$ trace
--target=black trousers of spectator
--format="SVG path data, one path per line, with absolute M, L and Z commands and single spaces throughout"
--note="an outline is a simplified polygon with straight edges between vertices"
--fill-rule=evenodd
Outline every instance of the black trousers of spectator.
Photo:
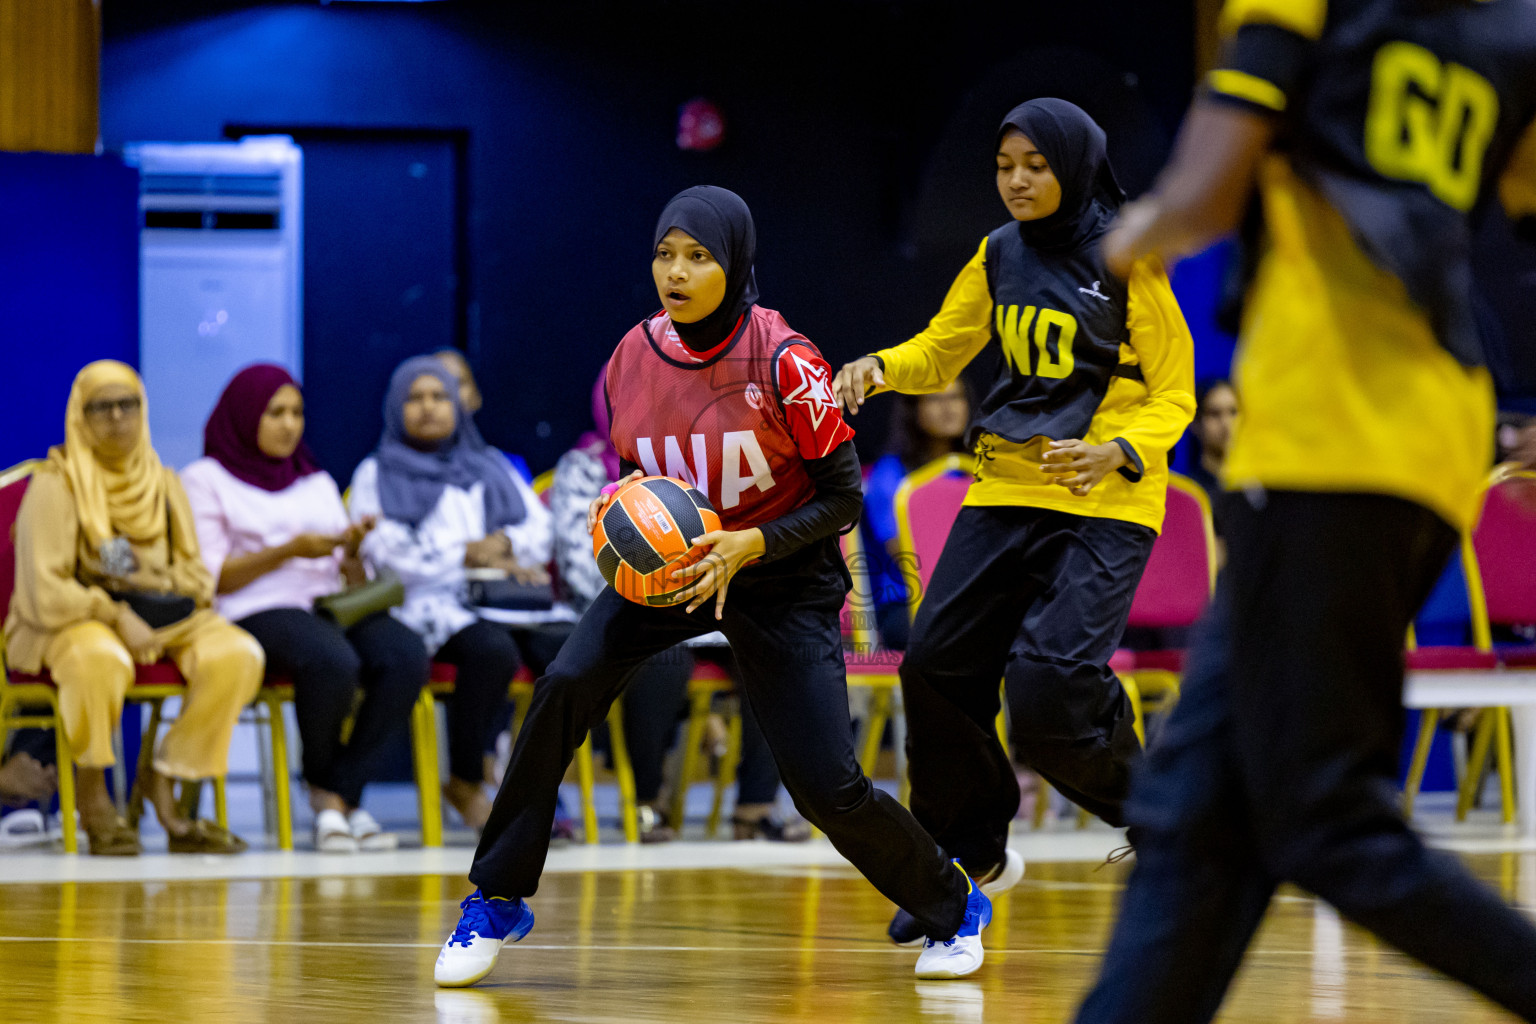
M 509 685 L 522 663 L 518 645 L 505 626 L 478 619 L 449 638 L 437 653 L 436 660 L 455 665 L 457 673 L 453 694 L 447 705 L 446 714 L 450 774 L 456 779 L 479 784 L 485 777 L 484 755 L 502 720 L 509 702 Z
M 385 612 L 371 616 L 344 632 L 302 608 L 280 608 L 253 614 L 236 623 L 256 638 L 265 651 L 268 675 L 288 677 L 293 683 L 295 713 L 301 737 L 303 776 L 311 786 L 332 792 L 354 807 L 360 802 L 364 784 L 378 773 L 378 761 L 392 732 L 402 726 L 428 677 L 428 660 L 419 636 Z M 342 724 L 351 713 L 358 688 L 364 693 L 347 743 L 341 743 Z
M 1006 679 L 1013 755 L 1072 800 L 1112 824 L 1120 825 L 1132 762 L 1140 752 L 1131 704 L 1108 664 L 1119 640 L 1156 534 L 1149 528 L 1117 520 L 1089 518 L 1034 507 L 962 507 L 921 602 L 900 672 L 906 708 L 912 808 L 919 822 L 971 871 L 985 871 L 1003 860 L 1009 826 L 1021 801 L 1014 768 L 996 733 L 1000 682 Z
M 1127 812 L 1137 831 L 1137 857 L 1098 983 L 1079 1012 L 1079 1022 L 1162 1024 L 1211 1021 L 1279 882 L 1291 882 L 1327 901 L 1358 925 L 1529 1020 L 1536 1020 L 1536 928 L 1468 874 L 1453 856 L 1426 849 L 1401 816 L 1396 774 L 1404 727 L 1402 650 L 1407 627 L 1447 562 L 1457 540 L 1453 530 L 1428 509 L 1400 499 L 1368 495 L 1274 492 L 1228 504 L 1225 523 L 1229 557 L 1214 608 L 1201 625 L 1179 703 L 1137 774 Z
M 658 798 L 663 780 L 662 767 L 667 752 L 675 741 L 680 717 L 687 707 L 687 688 L 696 657 L 721 661 L 740 687 L 740 674 L 728 649 L 680 647 L 653 657 L 639 666 L 625 690 L 624 715 L 625 734 L 639 803 L 651 803 Z M 771 803 L 776 799 L 780 781 L 777 766 L 749 700 L 741 701 L 742 739 L 736 778 L 738 805 Z
M 526 665 L 535 677 L 543 675 L 574 628 L 574 623 L 558 621 L 540 624 L 504 626 L 516 645 L 519 657 L 518 670 Z M 499 735 L 511 727 L 515 708 L 508 702 L 499 711 L 487 737 L 485 752 L 494 756 Z
M 742 693 L 755 710 L 795 805 L 882 893 L 914 915 L 934 937 L 951 937 L 963 920 L 968 883 L 900 803 L 874 787 L 858 767 L 849 719 L 838 616 L 849 584 L 834 545 L 829 541 L 776 562 L 743 570 L 732 580 L 722 622 L 715 621 L 713 598 L 691 615 L 681 607 L 647 607 L 629 602 L 606 588 L 589 608 L 547 674 L 539 683 L 470 871 L 470 879 L 490 896 L 523 897 L 534 894 L 545 862 L 559 784 L 575 750 L 643 662 L 682 641 L 721 628 L 742 668 Z

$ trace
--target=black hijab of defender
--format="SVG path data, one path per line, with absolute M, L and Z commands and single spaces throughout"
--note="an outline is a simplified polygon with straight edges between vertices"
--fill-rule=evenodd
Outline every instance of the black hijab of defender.
M 734 192 L 717 186 L 696 186 L 680 192 L 669 201 L 659 218 L 653 242 L 653 253 L 667 233 L 674 228 L 681 230 L 703 245 L 721 266 L 727 277 L 725 293 L 718 308 L 707 316 L 692 324 L 672 323 L 678 335 L 689 348 L 699 352 L 714 347 L 726 338 L 758 299 L 754 268 L 756 249 L 755 227 L 748 205 Z
M 1106 136 L 1102 128 L 1080 107 L 1059 98 L 1040 98 L 1018 105 L 1006 115 L 996 135 L 995 149 L 1012 128 L 1022 132 L 1045 158 L 1061 187 L 1061 203 L 1057 210 L 1044 218 L 1018 224 L 1023 240 L 1033 249 L 1044 252 L 1064 252 L 1077 249 L 1101 235 L 1126 197 L 1115 177 L 1107 155 Z

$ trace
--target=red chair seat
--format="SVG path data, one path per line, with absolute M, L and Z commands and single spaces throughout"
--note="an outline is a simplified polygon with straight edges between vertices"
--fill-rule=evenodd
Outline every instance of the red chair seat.
M 429 681 L 433 683 L 451 683 L 457 680 L 457 666 L 449 663 L 434 661 L 431 663 Z
M 175 664 L 169 661 L 162 661 L 149 665 L 136 665 L 133 686 L 172 686 L 183 685 L 184 681 Z M 54 685 L 51 674 L 45 670 L 39 673 L 28 673 L 12 670 L 8 674 L 10 682 L 17 684 L 29 684 Z
M 1117 674 L 1134 672 L 1136 664 L 1136 652 L 1122 648 L 1115 651 L 1108 664 L 1111 671 Z
M 901 651 L 881 650 L 869 652 L 852 651 L 844 649 L 845 671 L 851 675 L 893 675 L 898 672 L 901 661 Z
M 1175 673 L 1183 673 L 1187 652 L 1182 649 L 1159 650 L 1135 652 L 1135 670 L 1150 671 L 1165 671 Z
M 1491 670 L 1497 666 L 1498 660 L 1495 654 L 1468 646 L 1434 646 L 1420 648 L 1406 653 L 1406 666 L 1409 671 L 1462 670 Z
M 728 671 L 711 661 L 697 660 L 690 678 L 694 681 L 728 683 L 734 682 Z

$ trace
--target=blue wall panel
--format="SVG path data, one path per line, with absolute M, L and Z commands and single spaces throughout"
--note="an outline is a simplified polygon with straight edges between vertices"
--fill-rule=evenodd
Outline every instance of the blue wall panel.
M 0 194 L 4 205 L 0 225 L 0 345 L 4 352 L 5 393 L 0 403 L 0 467 L 45 454 L 48 446 L 62 441 L 64 408 L 74 376 L 83 365 L 95 359 L 112 358 L 138 365 L 138 173 L 111 156 L 0 153 Z

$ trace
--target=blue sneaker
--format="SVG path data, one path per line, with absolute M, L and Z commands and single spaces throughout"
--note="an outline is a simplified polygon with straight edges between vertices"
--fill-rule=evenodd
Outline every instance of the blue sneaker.
M 944 980 L 965 977 L 980 969 L 984 956 L 980 936 L 981 930 L 990 924 L 992 917 L 991 899 L 967 876 L 968 893 L 966 909 L 962 924 L 956 934 L 951 938 L 939 940 L 927 938 L 916 965 L 915 973 L 918 978 L 928 980 Z M 956 868 L 965 874 L 958 861 L 954 861 Z
M 460 904 L 462 913 L 459 923 L 437 958 L 434 975 L 437 985 L 444 987 L 463 987 L 473 985 L 491 972 L 504 942 L 521 940 L 533 927 L 535 917 L 522 898 L 506 899 L 484 896 L 478 889 Z
M 1010 848 L 1005 850 L 1004 860 L 985 873 L 975 876 L 975 880 L 984 894 L 990 898 L 1005 893 L 1015 887 L 1023 878 L 1025 871 L 1025 862 L 1021 854 Z M 913 916 L 904 910 L 898 908 L 888 928 L 888 936 L 896 945 L 906 947 L 922 947 L 925 943 L 924 926 Z

